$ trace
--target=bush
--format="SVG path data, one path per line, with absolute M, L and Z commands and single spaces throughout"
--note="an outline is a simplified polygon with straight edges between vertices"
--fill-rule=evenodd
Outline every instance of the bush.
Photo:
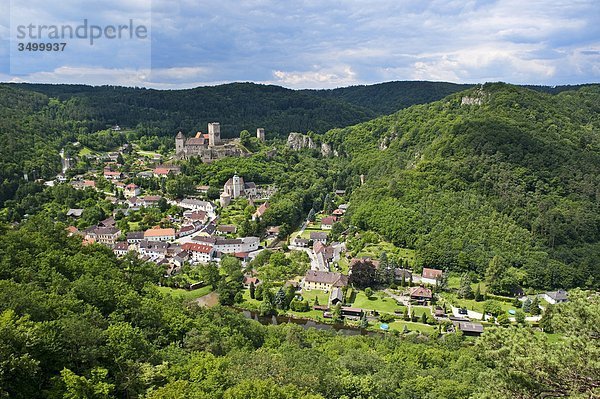
M 394 321 L 395 321 L 395 316 L 394 316 L 390 314 L 384 313 L 379 316 L 379 321 L 383 323 L 390 323 Z

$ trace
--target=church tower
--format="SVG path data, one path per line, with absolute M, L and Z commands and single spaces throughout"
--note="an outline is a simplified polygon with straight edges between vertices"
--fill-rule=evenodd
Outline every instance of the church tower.
M 176 154 L 180 154 L 184 152 L 185 144 L 185 138 L 181 131 L 177 134 L 177 135 L 175 139 L 176 153 Z
M 232 181 L 233 185 L 233 193 L 232 198 L 238 198 L 241 194 L 241 188 L 240 179 L 238 175 L 236 173 L 233 177 Z
M 217 146 L 221 144 L 220 129 L 220 125 L 218 122 L 208 123 L 209 146 L 210 147 L 212 147 Z

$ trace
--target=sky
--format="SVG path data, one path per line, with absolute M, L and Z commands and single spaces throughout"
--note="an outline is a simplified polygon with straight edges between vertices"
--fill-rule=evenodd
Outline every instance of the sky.
M 600 82 L 600 4 L 598 0 L 539 1 L 447 0 L 320 0 L 246 0 L 242 1 L 218 0 L 116 0 L 94 1 L 0 0 L 0 81 L 58 83 L 104 84 L 168 89 L 187 88 L 238 81 L 274 84 L 291 88 L 330 88 L 398 80 L 420 80 L 474 83 L 501 81 L 518 84 L 558 85 Z M 89 37 L 50 38 L 47 29 L 41 39 L 35 36 L 41 26 L 76 27 L 83 25 L 84 21 L 103 30 L 125 25 L 135 28 L 141 26 L 147 34 L 130 37 L 127 29 L 121 38 L 100 37 L 91 45 Z M 19 51 L 17 46 L 30 43 L 67 43 L 62 51 Z M 34 35 L 20 37 L 18 28 L 33 26 Z

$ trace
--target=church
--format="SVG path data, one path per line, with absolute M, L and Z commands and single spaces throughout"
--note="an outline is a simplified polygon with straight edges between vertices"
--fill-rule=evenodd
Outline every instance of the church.
M 233 199 L 240 197 L 254 198 L 257 194 L 256 186 L 254 182 L 245 182 L 243 178 L 235 174 L 232 178 L 228 179 L 224 186 L 224 194 L 228 196 Z

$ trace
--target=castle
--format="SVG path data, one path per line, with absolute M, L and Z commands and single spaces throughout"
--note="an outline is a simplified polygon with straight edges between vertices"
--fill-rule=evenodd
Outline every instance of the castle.
M 221 139 L 220 130 L 220 125 L 218 122 L 208 123 L 208 134 L 198 132 L 194 137 L 186 139 L 182 132 L 178 133 L 175 139 L 176 158 L 181 159 L 188 159 L 191 157 L 201 157 L 203 162 L 207 162 L 229 156 L 244 156 L 249 152 L 242 146 L 240 146 L 238 140 L 234 139 Z M 265 132 L 264 128 L 257 128 L 256 137 L 261 141 L 265 142 Z
M 187 159 L 191 157 L 200 157 L 205 162 L 210 162 L 213 160 L 229 156 L 239 156 L 244 155 L 242 151 L 236 144 L 235 140 L 222 140 L 220 133 L 220 124 L 216 122 L 208 123 L 208 134 L 204 134 L 199 131 L 194 137 L 186 139 L 182 132 L 178 133 L 175 139 L 176 158 L 183 159 Z

